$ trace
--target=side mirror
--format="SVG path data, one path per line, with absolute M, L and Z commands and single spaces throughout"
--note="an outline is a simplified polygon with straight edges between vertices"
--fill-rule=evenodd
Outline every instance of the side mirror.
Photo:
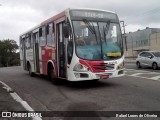
M 63 33 L 65 38 L 69 38 L 69 25 L 68 24 L 64 24 L 63 27 Z

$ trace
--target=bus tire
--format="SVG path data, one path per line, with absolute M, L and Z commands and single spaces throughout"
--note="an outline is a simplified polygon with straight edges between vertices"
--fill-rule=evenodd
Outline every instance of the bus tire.
M 29 74 L 31 77 L 34 77 L 34 74 L 31 69 L 31 65 L 30 66 L 29 62 L 27 66 Z
M 59 80 L 58 82 L 55 71 L 53 66 L 48 66 L 48 79 L 54 84 L 58 84 Z

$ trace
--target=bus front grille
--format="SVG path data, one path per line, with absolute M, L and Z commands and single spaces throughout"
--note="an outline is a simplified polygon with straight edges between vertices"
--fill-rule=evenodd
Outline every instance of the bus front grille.
M 110 64 L 104 63 L 99 65 L 95 65 L 92 67 L 96 70 L 113 70 L 115 65 L 114 64 Z

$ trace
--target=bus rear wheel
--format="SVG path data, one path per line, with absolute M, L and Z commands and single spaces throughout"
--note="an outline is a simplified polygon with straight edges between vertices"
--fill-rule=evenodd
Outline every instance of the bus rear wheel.
M 55 84 L 58 84 L 58 80 L 57 80 L 55 71 L 53 67 L 49 67 L 48 70 L 48 77 L 51 82 Z
M 26 65 L 28 66 L 28 71 L 30 76 L 33 77 L 34 77 L 34 74 L 31 69 L 31 65 L 30 64 Z

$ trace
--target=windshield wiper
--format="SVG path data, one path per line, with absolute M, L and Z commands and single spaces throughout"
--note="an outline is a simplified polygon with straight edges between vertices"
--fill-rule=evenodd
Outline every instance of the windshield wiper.
M 84 19 L 83 18 L 83 22 L 87 25 L 88 29 L 92 32 L 91 33 L 95 35 L 96 41 L 98 45 L 98 43 L 97 36 L 95 28 L 92 22 L 92 25 L 88 20 Z
M 107 42 L 106 35 L 108 34 L 109 28 L 110 26 L 109 21 L 107 22 L 105 27 L 103 26 L 104 37 L 106 44 Z

